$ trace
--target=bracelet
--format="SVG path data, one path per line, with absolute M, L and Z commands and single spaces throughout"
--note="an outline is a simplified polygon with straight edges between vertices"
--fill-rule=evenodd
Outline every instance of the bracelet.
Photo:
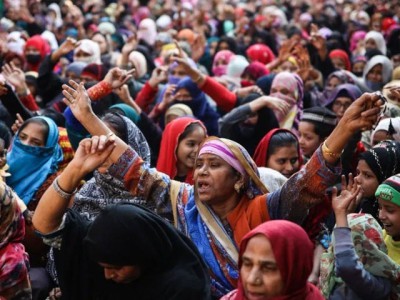
M 59 185 L 58 180 L 59 176 L 53 181 L 52 186 L 57 193 L 60 197 L 66 200 L 69 200 L 72 196 L 72 195 L 76 193 L 78 189 L 76 187 L 75 190 L 73 192 L 69 193 L 63 190 Z
M 201 73 L 200 73 L 197 79 L 196 79 L 193 81 L 197 84 L 203 77 Z
M 327 155 L 328 156 L 329 156 L 336 159 L 341 158 L 339 157 L 343 154 L 344 150 L 341 151 L 341 153 L 338 153 L 332 152 L 327 146 L 325 141 L 322 145 L 322 153 Z

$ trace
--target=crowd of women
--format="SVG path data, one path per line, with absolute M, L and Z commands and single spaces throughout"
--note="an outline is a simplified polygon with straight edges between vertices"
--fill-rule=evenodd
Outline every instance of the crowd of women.
M 400 299 L 400 5 L 399 1 L 361 0 L 160 1 L 94 0 L 71 1 L 5 0 L 0 5 L 0 299 L 195 299 L 251 300 L 287 299 Z

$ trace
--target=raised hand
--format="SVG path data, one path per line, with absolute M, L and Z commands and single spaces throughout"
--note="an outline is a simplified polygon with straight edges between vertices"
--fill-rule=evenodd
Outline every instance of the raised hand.
M 133 37 L 130 37 L 123 47 L 121 51 L 122 53 L 123 54 L 127 56 L 134 50 L 136 49 L 137 45 L 137 41 L 135 36 L 131 36 Z
M 115 89 L 119 88 L 125 84 L 126 82 L 132 78 L 132 74 L 135 72 L 135 68 L 128 71 L 116 67 L 111 69 L 110 69 L 106 75 L 103 81 L 104 81 L 111 85 L 112 88 Z
M 16 115 L 16 119 L 14 123 L 11 128 L 11 129 L 15 135 L 16 131 L 17 132 L 24 122 L 24 121 L 20 114 L 18 112 Z
M 93 112 L 91 106 L 91 101 L 85 88 L 83 83 L 79 84 L 72 80 L 69 81 L 70 86 L 65 84 L 62 86 L 63 90 L 62 92 L 64 96 L 63 101 L 66 105 L 68 105 L 76 118 L 82 123 L 83 123 L 88 116 L 93 115 Z
M 279 50 L 278 58 L 280 62 L 281 63 L 285 62 L 292 54 L 292 52 L 296 44 L 297 43 L 295 39 L 291 38 L 292 39 L 287 40 L 284 42 L 283 43 Z
M 319 28 L 318 27 L 316 24 L 311 24 L 310 37 L 310 43 L 317 49 L 319 54 L 322 59 L 325 59 L 327 52 L 326 40 L 325 39 L 322 35 L 318 33 Z
M 355 133 L 361 130 L 363 131 L 372 129 L 377 122 L 380 116 L 381 106 L 385 104 L 381 99 L 379 95 L 375 93 L 364 93 L 363 95 L 351 104 L 344 114 L 338 125 L 343 126 L 344 130 L 348 130 L 352 133 Z
M 25 75 L 23 71 L 17 67 L 15 66 L 13 62 L 9 63 L 11 64 L 5 64 L 2 68 L 2 73 L 4 77 L 8 83 L 15 87 L 17 94 L 24 92 L 26 88 L 27 90 L 27 86 L 25 82 Z
M 266 106 L 275 111 L 283 115 L 284 116 L 286 116 L 290 109 L 290 104 L 283 100 L 275 97 L 268 96 L 264 96 L 262 97 L 266 103 Z
M 249 94 L 253 93 L 257 93 L 261 95 L 263 95 L 263 91 L 256 85 L 252 85 L 254 86 L 242 87 L 244 88 L 239 88 L 235 91 L 236 95 L 240 98 L 244 98 L 248 96 Z
M 59 50 L 61 55 L 65 55 L 72 51 L 77 47 L 79 46 L 80 42 L 70 37 L 68 37 L 60 46 L 58 50 L 58 52 Z
M 154 88 L 158 88 L 156 87 L 161 83 L 166 82 L 168 78 L 168 68 L 165 66 L 159 66 L 153 70 L 152 74 L 149 80 L 149 85 Z

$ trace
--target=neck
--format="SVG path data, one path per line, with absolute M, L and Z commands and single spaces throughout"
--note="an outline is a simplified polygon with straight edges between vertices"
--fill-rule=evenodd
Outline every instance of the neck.
M 219 202 L 221 203 L 212 204 L 211 207 L 216 215 L 223 221 L 227 219 L 228 214 L 235 209 L 235 208 L 238 204 L 241 198 L 241 195 L 237 194 L 235 194 L 235 195 L 225 201 Z
M 188 168 L 182 164 L 178 162 L 177 163 L 177 176 L 181 177 L 186 176 L 188 172 Z

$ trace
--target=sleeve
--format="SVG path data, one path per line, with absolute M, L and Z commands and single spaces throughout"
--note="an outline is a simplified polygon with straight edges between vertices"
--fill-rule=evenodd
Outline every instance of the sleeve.
M 235 125 L 240 122 L 245 120 L 251 113 L 250 105 L 249 104 L 245 104 L 234 109 L 219 120 L 219 133 L 221 137 L 228 138 L 232 138 L 233 135 L 234 137 L 235 131 Z
M 370 299 L 387 299 L 391 292 L 391 282 L 387 279 L 382 277 L 374 276 L 366 270 L 356 254 L 352 240 L 350 228 L 344 227 L 338 227 L 333 230 L 335 241 L 334 249 L 335 257 L 335 263 L 336 273 L 347 285 L 347 286 L 361 298 Z
M 308 216 L 309 209 L 323 201 L 326 189 L 330 186 L 334 184 L 336 180 L 341 173 L 341 169 L 340 164 L 333 167 L 327 165 L 323 157 L 321 147 L 321 145 L 315 152 L 304 168 L 290 177 L 280 189 L 268 195 L 268 208 L 271 219 L 286 219 L 301 225 Z
M 32 111 L 37 111 L 40 109 L 35 100 L 32 94 L 30 92 L 28 95 L 24 96 L 20 96 L 20 99 L 23 105 L 28 109 Z
M 236 94 L 230 91 L 220 83 L 208 76 L 207 76 L 203 85 L 200 87 L 202 91 L 211 97 L 216 103 L 219 108 L 226 113 L 231 111 L 235 107 L 237 102 L 237 98 Z
M 148 106 L 151 104 L 155 97 L 158 91 L 158 89 L 156 89 L 152 88 L 148 82 L 149 81 L 147 81 L 140 92 L 138 93 L 135 101 L 139 106 L 141 108 L 145 111 L 147 111 Z
M 45 100 L 45 104 L 53 99 L 57 96 L 62 92 L 62 86 L 63 82 L 59 76 L 53 72 L 53 70 L 55 63 L 51 61 L 51 54 L 47 55 L 40 65 L 39 70 L 37 81 L 38 90 L 41 97 Z
M 172 181 L 168 175 L 157 171 L 156 169 L 148 167 L 134 150 L 129 147 L 120 158 L 117 163 L 113 164 L 109 169 L 110 175 L 124 182 L 125 188 L 133 195 L 147 200 L 146 207 L 153 209 L 156 213 L 164 218 L 171 220 L 173 219 L 172 214 L 173 215 L 170 194 L 171 183 Z M 185 185 L 182 183 L 181 187 Z
M 26 120 L 32 117 L 33 117 L 33 113 L 28 110 L 21 102 L 20 100 L 12 90 L 10 86 L 6 85 L 8 92 L 0 98 L 3 104 L 11 116 L 15 118 L 15 117 L 18 112 L 24 120 Z

